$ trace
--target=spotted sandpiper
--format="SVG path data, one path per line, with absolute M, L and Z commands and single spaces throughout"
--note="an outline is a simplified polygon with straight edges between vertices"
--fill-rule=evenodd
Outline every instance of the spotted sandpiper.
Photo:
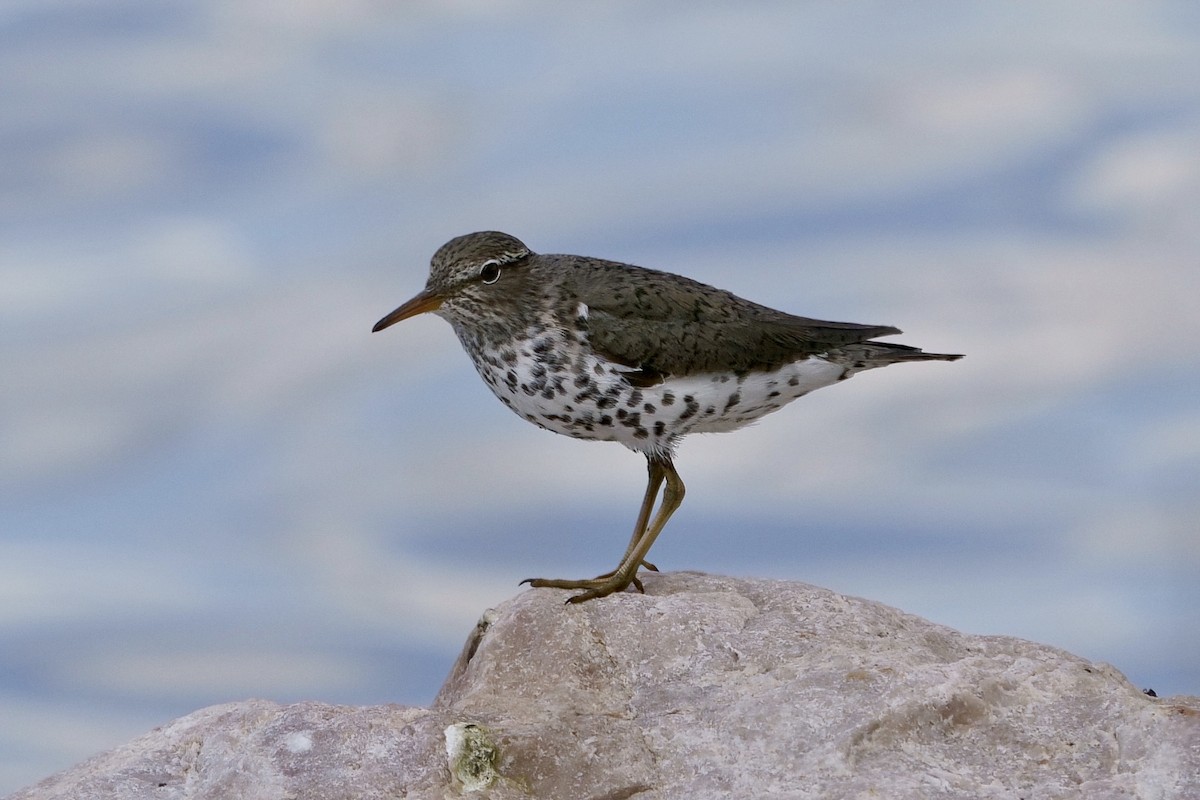
M 537 426 L 578 439 L 616 441 L 647 457 L 648 483 L 631 539 L 616 569 L 592 579 L 527 579 L 532 586 L 582 590 L 567 601 L 577 603 L 641 585 L 637 574 L 655 540 L 684 497 L 684 486 L 671 460 L 677 443 L 689 433 L 731 431 L 754 421 L 813 390 L 841 381 L 865 370 L 905 361 L 956 360 L 962 355 L 926 353 L 917 348 L 872 340 L 901 332 L 895 327 L 815 320 L 774 310 L 683 276 L 590 257 L 536 254 L 512 235 L 488 230 L 454 238 L 435 252 L 425 289 L 375 324 L 374 332 L 426 311 L 448 320 L 483 380 L 505 405 Z M 663 500 L 652 515 L 661 488 Z

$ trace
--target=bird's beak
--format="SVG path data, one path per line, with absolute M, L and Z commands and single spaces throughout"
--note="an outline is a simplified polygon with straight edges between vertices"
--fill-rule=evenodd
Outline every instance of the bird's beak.
M 377 332 L 398 322 L 420 314 L 437 310 L 442 305 L 443 297 L 429 289 L 425 289 L 378 321 L 373 327 L 372 332 Z

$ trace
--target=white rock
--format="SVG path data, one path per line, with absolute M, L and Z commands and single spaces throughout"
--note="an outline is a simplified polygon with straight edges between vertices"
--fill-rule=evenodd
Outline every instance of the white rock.
M 532 589 L 505 603 L 475 629 L 432 708 L 354 707 L 250 701 L 203 709 L 13 795 L 9 800 L 352 798 L 605 798 L 979 798 L 1200 799 L 1200 697 L 1149 698 L 1108 665 L 1090 663 L 1053 648 L 1007 637 L 967 636 L 885 606 L 801 584 L 677 573 L 644 576 L 646 595 L 628 593 L 567 607 L 564 592 Z

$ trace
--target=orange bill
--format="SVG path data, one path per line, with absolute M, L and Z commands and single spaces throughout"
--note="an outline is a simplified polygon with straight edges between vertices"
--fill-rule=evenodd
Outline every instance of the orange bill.
M 442 305 L 443 297 L 427 289 L 421 292 L 385 316 L 374 325 L 372 332 L 377 332 L 394 324 L 420 314 L 437 310 Z

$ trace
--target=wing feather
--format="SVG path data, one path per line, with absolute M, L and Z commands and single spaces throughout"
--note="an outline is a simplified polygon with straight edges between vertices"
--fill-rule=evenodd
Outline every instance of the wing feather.
M 699 282 L 671 274 L 617 263 L 579 260 L 572 272 L 574 294 L 588 309 L 587 321 L 590 344 L 603 356 L 648 374 L 677 376 L 723 370 L 746 372 L 770 369 L 841 346 L 901 332 L 893 327 L 817 320 L 777 311 Z

